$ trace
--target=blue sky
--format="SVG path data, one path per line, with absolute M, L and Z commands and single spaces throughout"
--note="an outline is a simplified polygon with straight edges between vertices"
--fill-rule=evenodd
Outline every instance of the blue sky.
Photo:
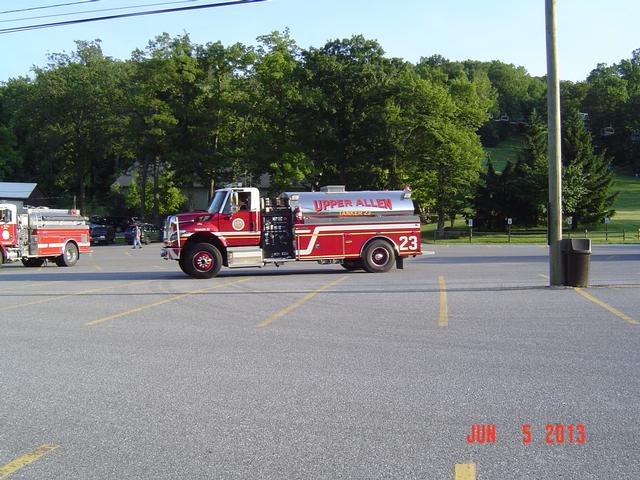
M 388 55 L 415 61 L 438 53 L 452 60 L 498 60 L 523 66 L 533 75 L 545 75 L 544 0 L 268 0 L 259 3 L 84 24 L 0 35 L 0 81 L 29 73 L 33 65 L 46 66 L 47 53 L 74 50 L 74 40 L 101 39 L 105 54 L 122 59 L 129 58 L 133 49 L 144 47 L 150 39 L 163 32 L 177 35 L 188 32 L 194 42 L 205 43 L 219 40 L 228 45 L 237 42 L 254 45 L 257 36 L 289 27 L 292 36 L 301 47 L 322 46 L 327 40 L 360 34 L 378 40 Z M 640 17 L 640 0 L 557 0 L 560 71 L 561 79 L 582 81 L 598 63 L 610 64 L 631 56 L 632 51 L 640 47 L 638 21 Z M 99 0 L 89 4 L 9 14 L 0 13 L 0 29 L 23 24 L 67 20 L 75 17 L 39 19 L 9 22 L 16 18 L 58 13 L 165 2 L 170 0 Z M 70 2 L 79 0 L 2 0 L 0 11 Z M 216 0 L 194 0 L 184 5 L 210 3 Z

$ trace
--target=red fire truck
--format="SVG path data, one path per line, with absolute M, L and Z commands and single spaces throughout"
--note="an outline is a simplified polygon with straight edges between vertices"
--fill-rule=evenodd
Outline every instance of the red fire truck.
M 177 260 L 182 271 L 195 278 L 209 278 L 215 276 L 223 265 L 231 268 L 246 267 L 259 267 L 269 264 L 279 265 L 291 261 L 316 261 L 322 264 L 338 263 L 348 270 L 364 269 L 369 272 L 387 272 L 395 263 L 398 268 L 403 268 L 403 258 L 421 254 L 420 221 L 414 214 L 414 207 L 409 187 L 402 191 L 360 191 L 346 192 L 342 186 L 323 187 L 320 192 L 285 192 L 275 199 L 261 198 L 257 188 L 224 188 L 216 191 L 208 211 L 193 212 L 170 216 L 165 223 L 163 258 Z
M 80 253 L 88 252 L 90 247 L 89 229 L 79 212 L 41 207 L 35 208 L 18 208 L 15 204 L 0 203 L 0 264 L 21 260 L 26 267 L 38 267 L 43 265 L 47 259 L 54 260 L 58 266 L 73 266 L 78 260 Z

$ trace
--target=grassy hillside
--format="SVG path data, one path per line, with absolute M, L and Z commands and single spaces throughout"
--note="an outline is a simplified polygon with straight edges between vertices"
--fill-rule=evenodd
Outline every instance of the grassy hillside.
M 610 220 L 609 229 L 624 229 L 630 231 L 640 229 L 640 177 L 637 178 L 629 175 L 616 175 L 615 182 L 613 189 L 619 193 L 613 207 L 616 211 L 614 217 Z
M 488 147 L 484 148 L 487 155 L 493 162 L 495 170 L 499 172 L 503 170 L 506 165 L 507 161 L 511 161 L 514 165 L 517 161 L 519 153 L 522 147 L 522 136 L 515 136 L 507 139 L 502 142 L 497 146 L 492 148 Z

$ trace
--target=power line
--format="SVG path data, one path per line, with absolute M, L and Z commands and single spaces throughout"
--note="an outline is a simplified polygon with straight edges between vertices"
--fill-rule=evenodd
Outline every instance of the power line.
M 198 0 L 178 0 L 176 1 L 166 2 L 146 4 L 122 7 L 118 7 L 71 12 L 37 16 L 17 18 L 5 20 L 0 20 L 0 23 L 8 23 L 26 20 L 30 20 L 50 18 L 92 13 L 112 11 L 128 10 L 143 7 L 152 7 L 166 5 L 172 5 L 197 1 Z M 98 0 L 89 0 L 92 1 L 100 1 Z
M 21 9 L 2 11 L 0 11 L 0 14 L 16 13 L 21 12 L 37 10 L 67 6 L 75 5 L 79 4 L 90 3 L 96 2 L 101 0 L 84 0 L 80 1 L 50 5 L 48 5 Z
M 85 18 L 60 22 L 22 26 L 0 29 L 0 34 L 6 34 L 32 30 L 79 24 L 98 21 L 109 20 L 149 15 L 185 11 L 226 6 L 238 5 L 262 2 L 268 0 L 231 0 L 231 1 L 209 4 L 173 8 L 139 12 L 99 17 Z

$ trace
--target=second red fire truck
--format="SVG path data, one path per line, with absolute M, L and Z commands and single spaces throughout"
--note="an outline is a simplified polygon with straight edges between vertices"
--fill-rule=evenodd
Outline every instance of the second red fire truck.
M 275 199 L 261 198 L 257 188 L 225 188 L 216 191 L 208 211 L 192 212 L 170 216 L 165 223 L 163 258 L 177 260 L 184 273 L 196 278 L 209 278 L 217 275 L 221 267 L 261 267 L 268 264 L 280 265 L 290 261 L 316 261 L 323 264 L 338 263 L 348 270 L 364 269 L 369 272 L 386 272 L 394 265 L 403 269 L 403 259 L 421 254 L 420 220 L 414 213 L 414 207 L 409 187 L 401 191 L 345 191 L 343 186 L 324 187 L 321 192 L 285 192 Z
M 47 259 L 54 261 L 57 265 L 62 267 L 75 265 L 81 253 L 89 252 L 90 246 L 89 229 L 84 220 L 77 211 L 43 208 L 19 208 L 14 204 L 0 203 L 0 264 L 12 262 L 20 260 L 26 267 L 41 267 Z

